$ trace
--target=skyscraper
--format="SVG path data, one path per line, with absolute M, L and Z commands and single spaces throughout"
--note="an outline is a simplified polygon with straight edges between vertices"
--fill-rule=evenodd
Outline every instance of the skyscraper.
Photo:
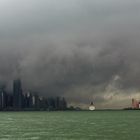
M 6 106 L 6 93 L 4 87 L 1 87 L 0 90 L 0 110 L 4 109 Z
M 22 89 L 21 80 L 20 79 L 16 79 L 15 81 L 14 79 L 13 86 L 13 104 L 14 108 L 18 109 L 22 108 L 22 95 L 23 97 L 22 93 Z

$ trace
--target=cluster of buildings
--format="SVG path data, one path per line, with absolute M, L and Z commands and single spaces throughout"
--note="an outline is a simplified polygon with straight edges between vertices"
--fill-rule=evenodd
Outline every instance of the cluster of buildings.
M 1 86 L 0 91 L 0 110 L 66 110 L 67 108 L 67 103 L 65 99 L 65 98 L 58 97 L 54 97 L 48 98 L 42 97 L 37 94 L 33 94 L 29 92 L 23 93 L 22 88 L 21 80 L 19 79 L 15 80 L 14 79 L 13 86 L 13 92 L 12 94 L 8 94 L 3 86 L 2 88 Z
M 137 99 L 132 99 L 132 109 L 140 109 L 140 101 L 136 100 Z

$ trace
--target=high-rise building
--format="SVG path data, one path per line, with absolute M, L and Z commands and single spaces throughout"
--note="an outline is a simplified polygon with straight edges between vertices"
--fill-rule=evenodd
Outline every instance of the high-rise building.
M 0 109 L 2 109 L 6 107 L 6 103 L 5 92 L 2 91 L 0 94 Z
M 36 101 L 35 95 L 33 95 L 32 98 L 32 107 L 35 107 Z
M 58 110 L 60 109 L 60 97 L 56 97 L 55 102 L 55 109 Z
M 5 87 L 1 86 L 3 87 L 0 87 L 0 109 L 3 110 L 6 106 L 6 96 Z
M 20 109 L 21 107 L 22 109 L 22 100 L 23 102 L 22 97 L 23 99 L 22 90 L 21 80 L 19 79 L 15 80 L 14 79 L 13 86 L 13 104 L 14 108 Z
M 64 97 L 63 96 L 61 103 L 61 110 L 66 110 L 67 107 L 67 103 Z

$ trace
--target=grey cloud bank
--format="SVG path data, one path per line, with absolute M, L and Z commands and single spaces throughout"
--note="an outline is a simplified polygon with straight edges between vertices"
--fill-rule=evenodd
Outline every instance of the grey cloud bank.
M 139 92 L 140 74 L 140 38 L 140 34 L 139 30 L 140 22 L 140 2 L 137 0 L 132 1 L 130 0 L 107 0 L 103 1 L 99 0 L 70 0 L 62 0 L 58 2 L 57 0 L 42 0 L 38 1 L 30 0 L 31 1 L 23 0 L 0 0 L 0 16 L 1 20 L 0 27 L 0 79 L 1 83 L 6 83 L 10 89 L 12 81 L 17 75 L 17 71 L 20 71 L 20 76 L 23 82 L 24 91 L 25 90 L 29 89 L 33 91 L 37 91 L 46 96 L 55 96 L 57 95 L 64 96 L 68 99 L 70 104 L 74 104 L 86 107 L 93 99 L 98 108 L 122 108 L 130 105 L 131 97 L 140 98 Z

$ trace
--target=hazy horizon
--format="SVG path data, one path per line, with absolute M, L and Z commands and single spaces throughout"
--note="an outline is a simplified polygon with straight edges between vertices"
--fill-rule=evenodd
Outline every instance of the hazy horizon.
M 140 99 L 140 34 L 139 30 L 140 24 L 140 0 L 85 0 L 37 0 L 23 0 L 1 0 L 0 3 L 0 65 L 0 84 L 6 84 L 11 91 L 13 79 L 20 77 L 23 85 L 23 90 L 27 90 L 36 91 L 45 96 L 63 96 L 68 100 L 69 104 L 83 107 L 87 107 L 92 100 L 97 108 L 120 108 L 129 107 L 131 104 L 131 98 Z

